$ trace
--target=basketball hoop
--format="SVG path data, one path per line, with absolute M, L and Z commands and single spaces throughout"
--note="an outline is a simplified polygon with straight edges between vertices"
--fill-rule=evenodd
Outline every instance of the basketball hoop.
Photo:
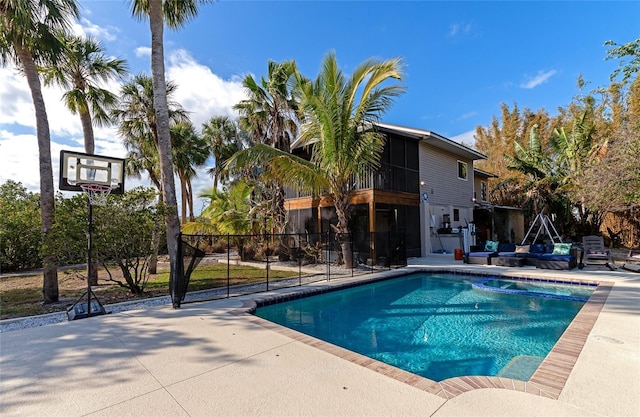
M 88 196 L 89 200 L 92 205 L 105 206 L 107 203 L 107 198 L 111 191 L 111 187 L 106 185 L 87 183 L 81 183 L 83 184 L 78 184 L 82 189 Z

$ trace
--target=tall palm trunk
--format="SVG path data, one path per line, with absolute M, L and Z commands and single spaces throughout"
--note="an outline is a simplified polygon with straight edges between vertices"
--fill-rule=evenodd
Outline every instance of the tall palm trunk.
M 170 288 L 174 308 L 179 308 L 181 300 L 177 299 L 179 282 L 181 278 L 177 276 L 179 272 L 178 264 L 179 260 L 178 247 L 178 241 L 180 233 L 180 225 L 177 210 L 177 204 L 175 184 L 169 123 L 168 106 L 167 102 L 163 44 L 163 34 L 164 24 L 163 17 L 162 0 L 149 0 L 149 16 L 151 36 L 152 56 L 152 69 L 154 97 L 158 134 L 158 148 L 162 175 L 163 191 L 163 199 L 165 206 L 165 214 L 167 245 L 169 254 L 170 268 Z
M 190 178 L 187 177 L 186 180 L 187 189 L 188 197 L 189 219 L 192 223 L 195 219 L 193 205 L 194 205 L 193 196 L 193 191 L 192 184 Z
M 187 220 L 187 212 L 188 198 L 188 194 L 186 180 L 184 174 L 179 174 L 179 178 L 180 182 L 182 199 L 181 200 L 181 224 L 185 224 Z
M 348 219 L 350 214 L 350 206 L 348 202 L 348 193 L 344 192 L 338 197 L 334 196 L 334 206 L 336 210 L 337 224 L 334 228 L 336 234 L 336 238 L 340 245 L 344 263 L 346 268 L 353 268 L 353 258 L 351 241 L 349 233 Z
M 83 131 L 84 139 L 84 149 L 87 154 L 94 154 L 95 150 L 94 131 L 93 132 L 92 122 L 90 114 L 88 110 L 80 110 L 79 114 L 81 121 Z
M 15 48 L 25 73 L 30 89 L 35 109 L 39 155 L 40 193 L 40 206 L 43 235 L 46 243 L 49 238 L 49 234 L 54 224 L 54 205 L 55 198 L 51 157 L 49 124 L 37 69 L 32 57 L 24 48 Z M 57 267 L 55 255 L 44 254 L 43 261 L 43 297 L 45 303 L 57 302 L 59 297 Z

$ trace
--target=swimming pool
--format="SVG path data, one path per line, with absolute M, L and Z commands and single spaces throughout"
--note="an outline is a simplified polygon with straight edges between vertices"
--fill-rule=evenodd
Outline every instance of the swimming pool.
M 466 375 L 501 376 L 527 381 L 584 304 L 580 302 L 518 294 L 508 294 L 474 290 L 473 283 L 484 277 L 421 273 L 258 308 L 255 314 L 260 317 L 435 381 Z

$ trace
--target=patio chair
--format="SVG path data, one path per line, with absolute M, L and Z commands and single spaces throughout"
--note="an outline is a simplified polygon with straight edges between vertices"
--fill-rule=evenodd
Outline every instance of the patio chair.
M 624 269 L 630 271 L 640 273 L 640 249 L 630 249 L 628 254 L 622 267 Z
M 583 249 L 579 266 L 580 270 L 586 265 L 603 265 L 607 267 L 612 271 L 617 269 L 613 255 L 611 251 L 605 248 L 604 240 L 602 236 L 589 235 L 591 236 L 584 236 L 582 240 Z
M 625 260 L 625 263 L 636 263 L 640 264 L 640 249 L 630 249 L 628 254 Z

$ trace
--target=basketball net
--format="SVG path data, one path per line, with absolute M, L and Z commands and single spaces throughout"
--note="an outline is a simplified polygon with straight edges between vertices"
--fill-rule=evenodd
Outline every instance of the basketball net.
M 97 184 L 86 183 L 84 184 L 78 184 L 82 189 L 88 196 L 89 200 L 92 205 L 105 206 L 107 203 L 107 197 L 111 191 L 111 187 L 109 186 Z

